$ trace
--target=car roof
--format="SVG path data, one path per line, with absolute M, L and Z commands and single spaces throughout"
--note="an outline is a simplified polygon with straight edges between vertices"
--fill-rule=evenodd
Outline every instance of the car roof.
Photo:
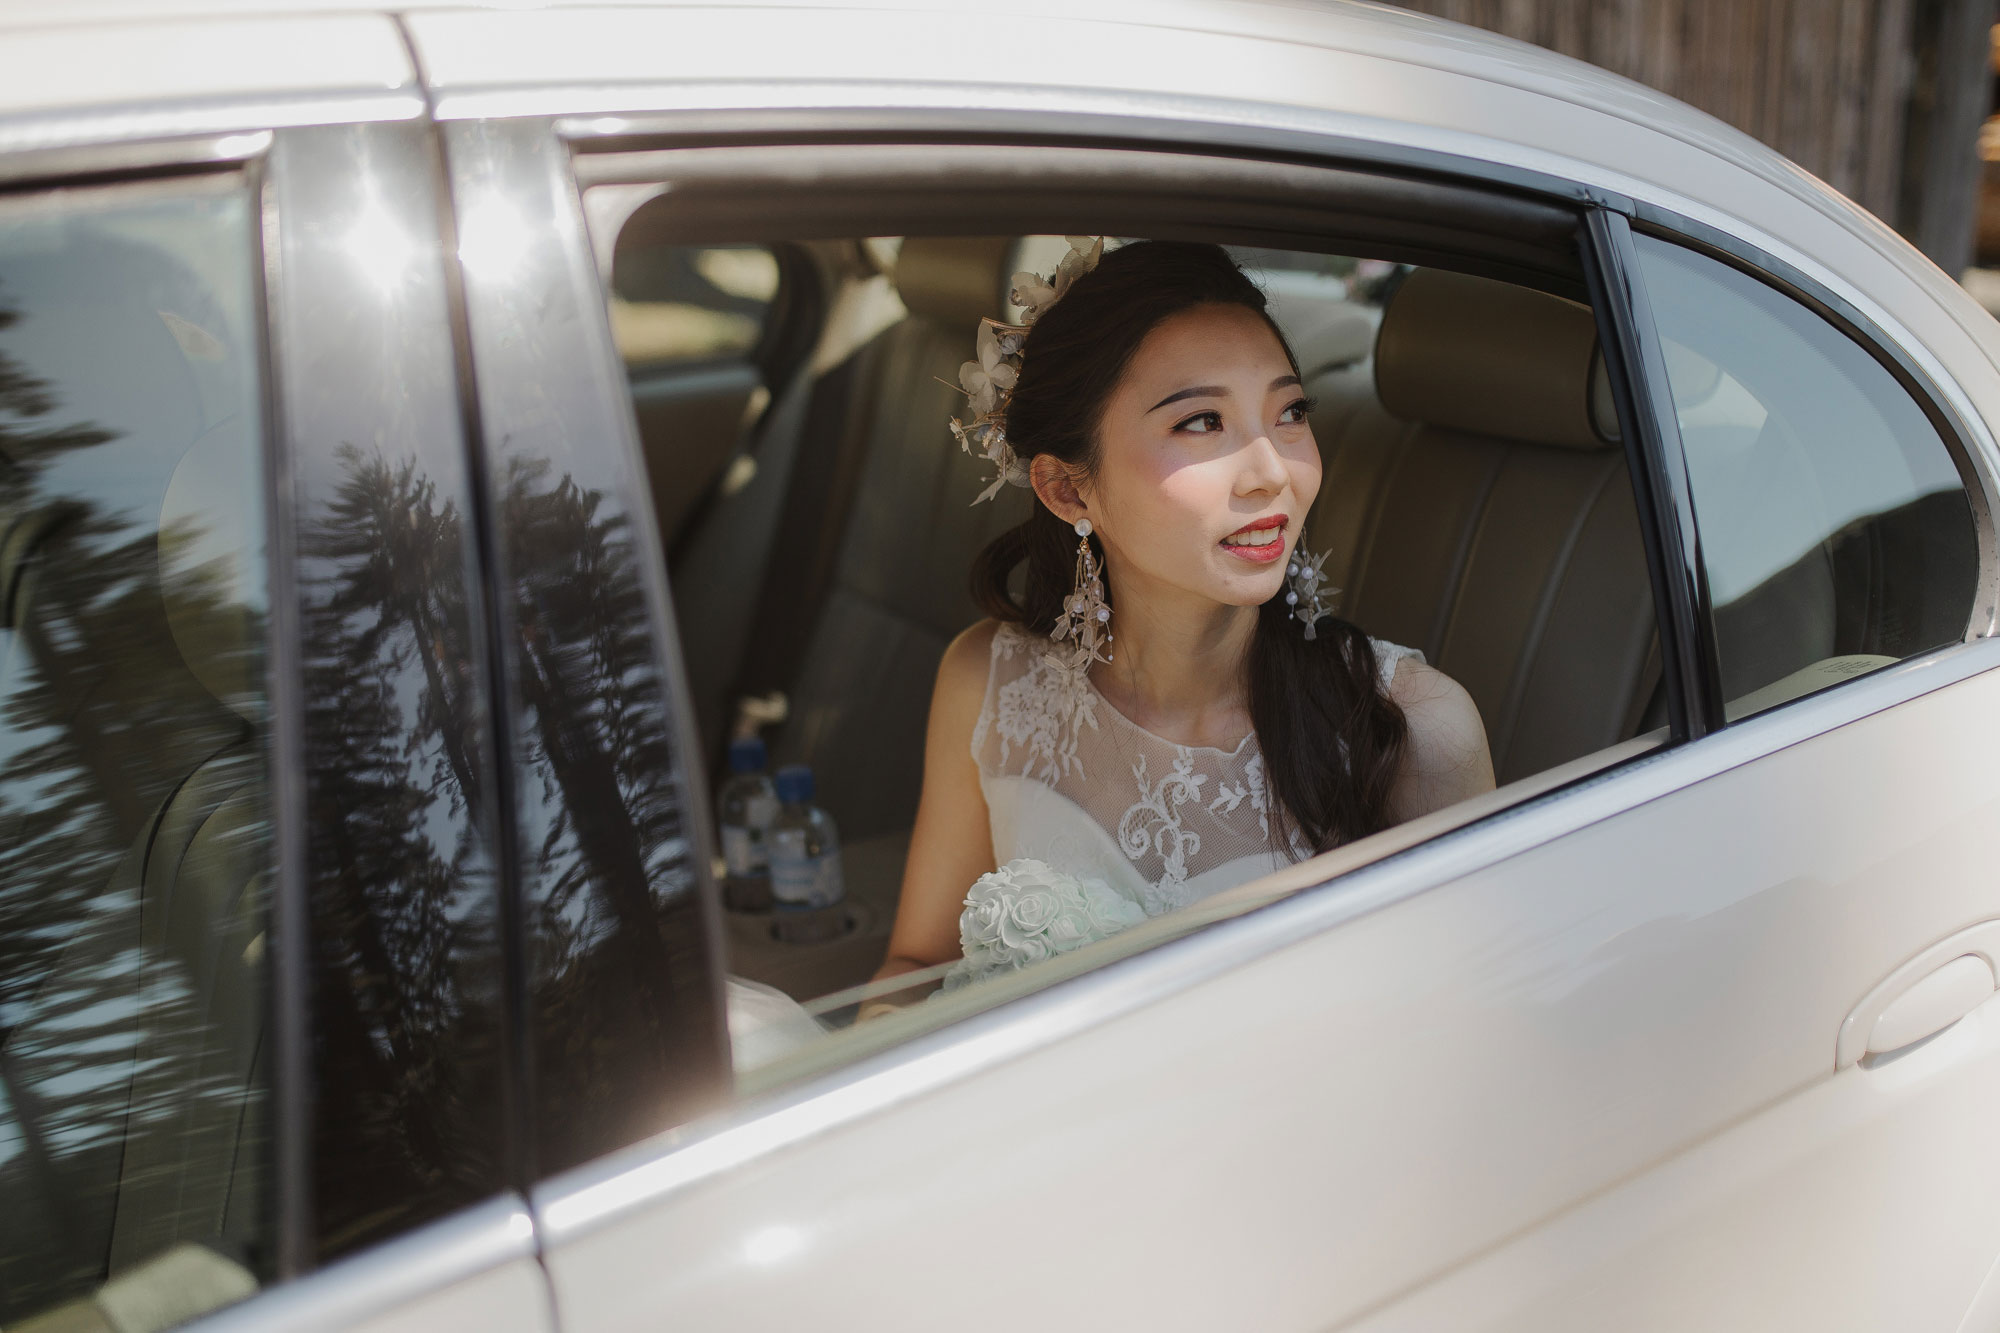
M 1516 39 L 1367 0 L 1010 0 L 1002 9 L 1027 37 L 1037 19 L 1075 20 L 1263 39 L 1382 57 L 1513 86 L 1614 112 L 1706 146 L 1761 161 L 1782 175 L 1800 172 L 1779 155 L 1712 116 L 1607 70 Z M 716 0 L 406 0 L 389 7 L 375 0 L 0 0 L 0 30 L 79 28 L 172 21 L 493 11 L 641 9 L 690 10 L 717 9 Z M 996 7 L 981 0 L 724 0 L 720 8 L 950 14 L 995 13 Z M 1032 59 L 1021 70 L 1032 81 Z
M 1020 50 L 1001 53 L 1022 83 L 1035 83 L 1032 37 L 1037 21 L 1120 25 L 1131 28 L 1272 41 L 1432 69 L 1569 102 L 1679 140 L 1794 192 L 1833 194 L 1801 168 L 1725 122 L 1622 76 L 1534 45 L 1464 25 L 1363 0 L 1011 0 L 1002 8 L 979 0 L 743 0 L 739 3 L 686 0 L 409 0 L 385 7 L 377 0 L 0 0 L 0 32 L 65 29 L 82 38 L 86 30 L 203 21 L 219 24 L 371 16 L 386 23 L 391 15 L 439 16 L 488 12 L 642 10 L 665 11 L 831 11 L 856 17 L 1003 14 L 1021 37 Z M 1185 71 L 1160 70 L 1157 87 L 1170 94 L 1185 79 Z M 65 74 L 89 83 L 86 69 Z

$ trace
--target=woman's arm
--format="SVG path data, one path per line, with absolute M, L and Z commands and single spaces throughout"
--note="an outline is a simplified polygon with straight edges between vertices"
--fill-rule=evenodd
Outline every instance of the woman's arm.
M 1404 822 L 1494 788 L 1495 782 L 1487 739 L 1478 709 L 1465 689 L 1438 669 L 1409 658 L 1399 663 L 1388 691 L 1405 712 L 1410 734 L 1400 772 L 1389 797 L 1390 814 L 1394 822 Z
M 995 868 L 988 813 L 969 746 L 985 694 L 995 622 L 983 621 L 959 635 L 946 650 L 937 675 L 928 724 L 922 788 L 887 958 L 875 976 L 881 980 L 960 957 L 958 920 L 967 893 L 977 878 Z

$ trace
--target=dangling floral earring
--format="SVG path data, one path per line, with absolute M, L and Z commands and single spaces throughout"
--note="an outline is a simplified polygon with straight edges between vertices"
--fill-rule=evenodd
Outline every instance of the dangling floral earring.
M 1065 600 L 1062 614 L 1051 631 L 1050 639 L 1059 645 L 1067 641 L 1075 646 L 1068 665 L 1085 670 L 1092 661 L 1111 662 L 1111 656 L 1106 646 L 1113 637 L 1109 627 L 1111 610 L 1104 598 L 1104 589 L 1098 563 L 1089 540 L 1093 527 L 1088 518 L 1075 522 L 1074 529 L 1080 538 L 1073 591 Z
M 1292 615 L 1304 625 L 1304 638 L 1309 641 L 1316 639 L 1316 622 L 1327 613 L 1322 596 L 1330 596 L 1336 590 L 1326 587 L 1322 568 L 1327 553 L 1309 554 L 1302 548 L 1295 548 L 1286 569 L 1287 581 L 1286 603 L 1293 608 Z

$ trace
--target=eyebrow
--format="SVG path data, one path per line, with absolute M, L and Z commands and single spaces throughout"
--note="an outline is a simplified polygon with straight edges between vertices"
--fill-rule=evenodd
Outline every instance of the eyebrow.
M 1199 385 L 1180 390 L 1164 398 L 1147 410 L 1149 413 L 1174 402 L 1197 397 L 1227 397 L 1227 390 L 1224 386 L 1210 385 Z M 1274 379 L 1267 388 L 1267 392 L 1273 392 L 1284 387 L 1302 384 L 1298 376 L 1287 374 Z

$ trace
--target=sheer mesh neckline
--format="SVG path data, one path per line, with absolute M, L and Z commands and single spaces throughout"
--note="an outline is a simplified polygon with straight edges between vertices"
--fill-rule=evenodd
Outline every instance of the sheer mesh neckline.
M 1254 728 L 1230 750 L 1169 741 L 1128 718 L 1044 639 L 1018 625 L 1002 623 L 994 632 L 987 688 L 970 746 L 987 804 L 997 864 L 1033 857 L 1067 874 L 1096 876 L 1155 915 L 1311 854 L 1266 782 L 1264 757 Z M 1374 643 L 1380 678 L 1386 681 L 1408 649 Z
M 1254 741 L 1256 734 L 1254 728 L 1248 732 L 1232 747 L 1227 748 L 1174 741 L 1137 723 L 1111 700 L 1101 689 L 1093 678 L 1085 677 L 1093 695 L 1116 720 L 1145 738 L 1175 749 L 1214 754 L 1229 758 L 1241 757 L 1246 747 Z

